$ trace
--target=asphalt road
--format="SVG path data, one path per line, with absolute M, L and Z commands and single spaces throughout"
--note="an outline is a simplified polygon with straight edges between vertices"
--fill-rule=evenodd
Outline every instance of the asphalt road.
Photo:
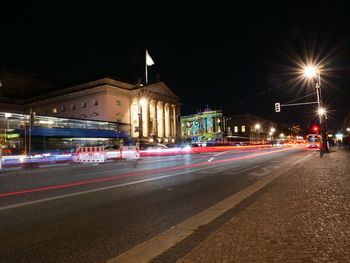
M 148 158 L 137 161 L 119 161 L 97 165 L 85 164 L 9 173 L 0 175 L 0 262 L 103 262 L 164 231 L 250 185 L 275 170 L 288 166 L 309 153 L 310 149 L 290 147 L 291 148 L 280 148 L 237 150 L 224 152 Z

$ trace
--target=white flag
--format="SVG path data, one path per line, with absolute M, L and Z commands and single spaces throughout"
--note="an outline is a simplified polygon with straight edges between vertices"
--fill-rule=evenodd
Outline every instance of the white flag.
M 152 66 L 154 63 L 153 59 L 152 59 L 147 50 L 146 48 L 146 65 L 148 66 Z

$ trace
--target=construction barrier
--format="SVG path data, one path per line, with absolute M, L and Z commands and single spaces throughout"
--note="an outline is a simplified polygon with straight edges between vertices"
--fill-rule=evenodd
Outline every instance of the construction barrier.
M 106 158 L 106 154 L 103 146 L 96 146 L 84 147 L 78 146 L 77 149 L 77 153 L 76 162 L 83 163 L 98 163 L 105 162 Z
M 140 157 L 140 149 L 139 144 L 136 144 L 136 146 L 125 146 L 121 145 L 120 148 L 120 159 L 139 159 Z

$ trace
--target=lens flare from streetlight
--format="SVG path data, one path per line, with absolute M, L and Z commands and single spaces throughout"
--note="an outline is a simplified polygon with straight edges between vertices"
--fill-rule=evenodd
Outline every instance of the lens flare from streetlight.
M 308 78 L 312 78 L 316 76 L 317 71 L 318 71 L 316 67 L 311 65 L 309 65 L 305 67 L 304 70 L 304 75 Z
M 143 97 L 143 98 L 140 99 L 140 105 L 143 106 L 143 107 L 147 105 L 148 100 L 147 99 Z
M 325 115 L 326 113 L 326 109 L 324 108 L 319 108 L 317 112 L 318 112 L 319 115 Z

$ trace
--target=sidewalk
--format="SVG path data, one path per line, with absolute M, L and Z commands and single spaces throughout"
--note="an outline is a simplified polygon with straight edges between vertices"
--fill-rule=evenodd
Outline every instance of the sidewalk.
M 338 151 L 323 155 L 322 159 L 316 154 L 306 162 L 274 181 L 272 187 L 253 203 L 230 220 L 177 262 L 181 263 L 194 262 L 338 262 L 350 262 L 350 152 Z

